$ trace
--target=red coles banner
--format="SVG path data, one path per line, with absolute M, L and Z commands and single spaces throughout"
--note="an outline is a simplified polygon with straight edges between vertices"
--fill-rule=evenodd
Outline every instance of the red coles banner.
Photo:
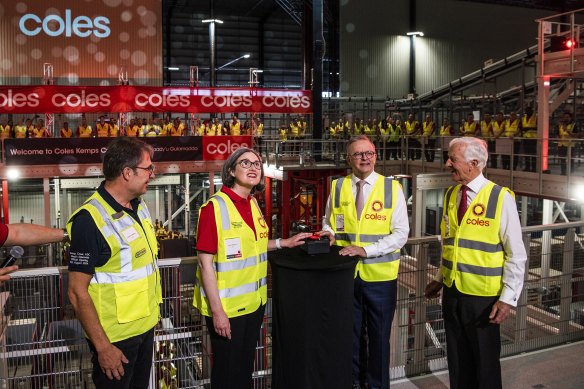
M 186 88 L 123 86 L 64 86 L 49 85 L 45 86 L 0 86 L 0 113 L 75 113 L 98 112 L 159 112 L 226 113 L 246 112 L 289 113 L 307 114 L 312 112 L 312 92 L 308 90 L 291 90 L 240 88 Z

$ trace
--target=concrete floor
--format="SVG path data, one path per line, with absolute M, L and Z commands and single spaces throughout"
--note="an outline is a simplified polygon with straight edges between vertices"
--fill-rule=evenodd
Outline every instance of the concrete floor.
M 502 359 L 502 375 L 504 388 L 517 389 L 584 389 L 584 341 L 556 347 Z M 392 389 L 440 389 L 449 388 L 449 382 L 447 370 L 429 375 L 394 381 L 390 384 Z

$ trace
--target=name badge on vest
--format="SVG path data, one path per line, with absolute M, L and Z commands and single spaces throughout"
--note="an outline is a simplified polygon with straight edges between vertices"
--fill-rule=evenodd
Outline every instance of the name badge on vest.
M 231 238 L 225 240 L 225 246 L 226 256 L 228 260 L 231 259 L 238 259 L 242 257 L 241 249 L 241 245 L 240 238 Z
M 122 231 L 122 233 L 127 241 L 128 243 L 133 241 L 138 238 L 139 238 L 139 234 L 138 233 L 133 226 L 128 228 Z
M 336 220 L 335 224 L 336 226 L 336 230 L 339 232 L 344 232 L 344 216 L 343 214 L 340 214 L 336 215 Z

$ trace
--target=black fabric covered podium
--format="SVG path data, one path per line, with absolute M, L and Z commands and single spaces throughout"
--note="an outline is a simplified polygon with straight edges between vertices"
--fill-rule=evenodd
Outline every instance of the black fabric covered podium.
M 272 295 L 273 301 L 273 348 L 272 387 L 276 389 L 350 389 L 352 384 L 352 337 L 353 315 L 353 278 L 357 257 L 343 257 L 338 254 L 340 247 L 333 246 L 329 254 L 308 255 L 299 248 L 277 250 L 269 253 L 273 279 Z

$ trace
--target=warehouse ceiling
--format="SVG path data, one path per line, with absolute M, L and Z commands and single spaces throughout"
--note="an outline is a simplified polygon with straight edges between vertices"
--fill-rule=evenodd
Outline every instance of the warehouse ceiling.
M 485 3 L 495 4 L 499 5 L 516 6 L 520 7 L 542 9 L 554 11 L 561 13 L 576 10 L 584 7 L 584 2 L 581 0 L 459 0 L 461 1 L 465 1 Z

